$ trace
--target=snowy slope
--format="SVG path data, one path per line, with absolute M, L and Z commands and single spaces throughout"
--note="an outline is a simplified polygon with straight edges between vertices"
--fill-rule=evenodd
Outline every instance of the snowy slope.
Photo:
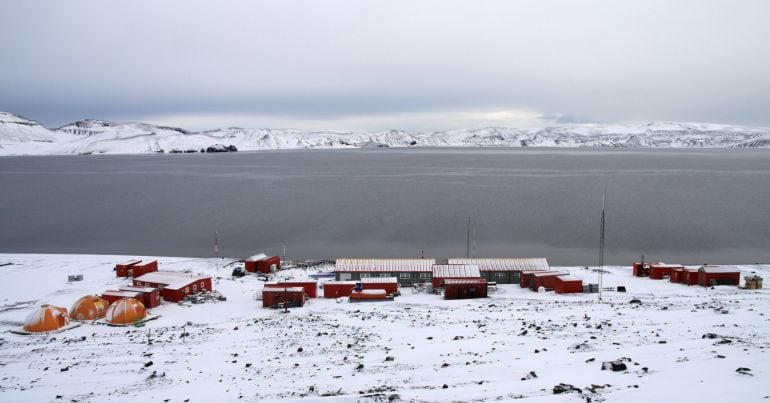
M 229 128 L 198 132 L 192 132 L 179 128 L 160 126 L 143 123 L 84 120 L 50 130 L 33 121 L 6 113 L 0 113 L 0 155 L 46 155 L 69 154 L 120 154 L 169 152 L 199 152 L 215 145 L 232 146 L 242 151 L 284 149 L 391 147 L 659 147 L 717 147 L 721 148 L 770 147 L 770 128 L 758 128 L 710 124 L 658 122 L 635 125 L 579 125 L 524 129 L 495 127 L 421 133 L 412 133 L 394 130 L 374 133 L 360 133 L 325 131 L 309 131 L 286 129 L 257 129 Z
M 626 285 L 628 293 L 605 292 L 600 304 L 596 294 L 556 295 L 550 292 L 540 294 L 512 285 L 502 285 L 486 299 L 447 301 L 436 295 L 412 293 L 407 287 L 393 302 L 351 304 L 330 299 L 314 299 L 287 314 L 264 308 L 254 298 L 264 284 L 252 275 L 233 280 L 229 272 L 243 263 L 230 259 L 159 258 L 160 270 L 189 271 L 214 276 L 214 288 L 227 296 L 227 301 L 187 306 L 165 302 L 150 311 L 161 317 L 140 328 L 117 328 L 92 323 L 51 335 L 26 336 L 9 333 L 39 304 L 50 303 L 68 307 L 80 296 L 118 287 L 128 282 L 113 275 L 112 266 L 133 256 L 29 255 L 0 254 L 0 283 L 4 285 L 0 315 L 0 401 L 169 401 L 180 402 L 302 400 L 332 402 L 376 401 L 481 401 L 569 402 L 602 401 L 644 402 L 667 401 L 696 402 L 763 401 L 770 395 L 770 290 L 743 290 L 726 286 L 706 288 L 632 277 L 628 267 L 609 267 L 604 277 L 604 286 Z M 329 271 L 330 266 L 291 270 L 278 273 L 283 278 L 302 278 L 315 271 Z M 602 362 L 626 358 L 626 371 L 614 372 L 601 369 Z M 597 279 L 594 270 L 559 267 L 588 282 Z M 745 274 L 756 272 L 770 278 L 770 266 L 738 266 Z M 561 383 L 572 384 L 582 391 L 555 395 L 552 388 Z M 67 274 L 84 274 L 83 282 L 66 283 Z

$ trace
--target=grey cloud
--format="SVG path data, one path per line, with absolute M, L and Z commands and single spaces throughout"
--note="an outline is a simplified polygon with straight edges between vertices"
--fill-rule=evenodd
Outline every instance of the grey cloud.
M 51 1 L 5 1 L 0 23 L 0 109 L 18 112 L 53 126 L 86 117 L 131 119 L 138 116 L 207 113 L 251 114 L 303 121 L 325 120 L 329 125 L 356 116 L 483 110 L 533 110 L 546 116 L 556 110 L 562 123 L 580 122 L 585 115 L 596 121 L 666 120 L 707 121 L 770 126 L 770 25 L 766 21 L 770 8 L 767 1 L 653 1 L 637 2 L 515 1 L 423 1 L 330 2 L 300 1 L 272 2 L 236 1 L 209 2 L 195 1 L 67 2 Z

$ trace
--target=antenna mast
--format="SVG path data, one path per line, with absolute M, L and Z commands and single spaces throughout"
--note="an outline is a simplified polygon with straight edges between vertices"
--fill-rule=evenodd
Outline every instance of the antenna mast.
M 219 251 L 218 232 L 219 231 L 215 231 L 214 248 L 214 253 L 216 258 L 220 258 Z
M 603 277 L 604 257 L 605 233 L 605 199 L 606 193 L 603 193 L 602 198 L 601 228 L 600 233 L 600 250 L 599 273 L 598 280 L 599 278 L 598 291 L 598 300 L 601 301 L 603 297 L 601 296 L 603 283 L 602 282 Z
M 470 258 L 470 231 L 471 217 L 469 216 L 467 221 L 467 225 L 466 244 L 466 258 Z

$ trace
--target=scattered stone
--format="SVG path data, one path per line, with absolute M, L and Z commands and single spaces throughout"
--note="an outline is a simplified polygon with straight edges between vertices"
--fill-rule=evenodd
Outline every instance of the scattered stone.
M 443 384 L 442 389 L 448 389 L 448 385 L 447 384 Z
M 636 298 L 633 299 L 628 303 L 633 304 L 642 304 L 642 301 Z
M 153 365 L 153 361 L 150 361 L 146 363 L 144 365 L 145 369 L 146 368 Z
M 753 376 L 753 374 L 749 372 L 752 370 L 749 368 L 744 367 L 740 367 L 735 371 L 741 374 Z
M 623 371 L 627 370 L 627 367 L 625 363 L 621 360 L 614 360 L 616 361 L 604 362 L 603 362 L 601 370 L 611 370 L 615 372 Z
M 537 374 L 533 371 L 531 371 L 525 375 L 526 376 L 521 378 L 522 381 L 527 380 L 538 378 Z
M 301 347 L 300 346 L 297 350 L 298 354 L 299 353 L 303 352 L 303 348 Z
M 553 387 L 553 394 L 571 393 L 572 392 L 582 393 L 582 390 L 579 388 L 577 388 L 572 385 L 568 384 L 561 383 Z
M 385 362 L 394 361 L 395 358 L 391 356 L 387 356 L 385 359 Z

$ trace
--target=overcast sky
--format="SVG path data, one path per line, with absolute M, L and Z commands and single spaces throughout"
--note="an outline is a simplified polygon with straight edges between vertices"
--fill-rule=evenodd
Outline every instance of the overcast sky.
M 770 126 L 770 1 L 645 0 L 635 1 L 447 1 L 191 1 L 61 1 L 3 0 L 0 6 L 0 110 L 15 112 L 54 127 L 84 118 L 135 120 L 200 129 L 228 126 L 350 130 L 361 131 L 400 129 L 421 131 L 486 126 L 523 127 L 575 122 L 635 122 L 658 120 L 725 123 Z

